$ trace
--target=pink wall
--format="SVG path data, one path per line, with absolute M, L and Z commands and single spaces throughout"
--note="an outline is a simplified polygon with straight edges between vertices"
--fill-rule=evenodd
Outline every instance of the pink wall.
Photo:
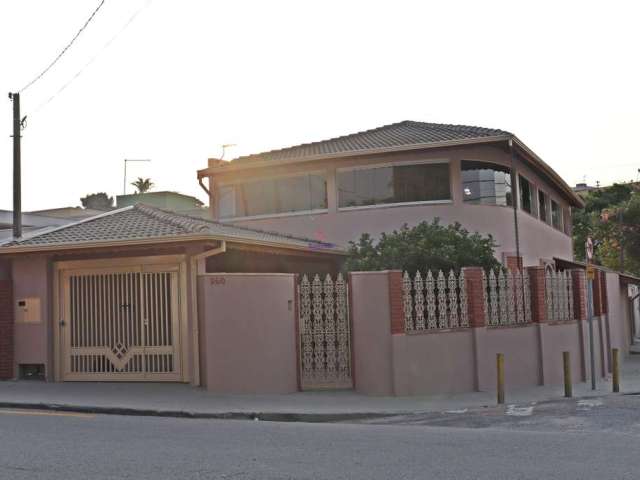
M 606 282 L 608 305 L 608 319 L 610 328 L 611 348 L 620 348 L 620 355 L 621 361 L 625 353 L 628 353 L 631 342 L 631 330 L 629 310 L 628 287 L 620 284 L 619 277 L 617 273 L 606 273 Z
M 499 327 L 476 328 L 477 338 L 478 366 L 478 386 L 480 391 L 493 391 L 496 387 L 496 359 L 497 353 L 504 353 L 505 375 L 505 388 L 533 386 L 540 384 L 540 361 L 537 325 L 527 325 L 525 326 Z
M 16 368 L 18 364 L 44 364 L 47 378 L 51 380 L 53 372 L 52 355 L 51 328 L 49 313 L 49 265 L 48 258 L 43 256 L 35 256 L 33 257 L 20 257 L 13 260 L 12 265 L 12 274 L 14 290 L 14 304 L 21 299 L 31 297 L 40 298 L 41 305 L 40 318 L 40 323 L 28 324 L 15 323 L 15 343 L 14 347 Z
M 389 285 L 387 272 L 355 272 L 350 275 L 352 336 L 354 356 L 353 360 L 355 387 L 357 392 L 373 395 L 390 395 L 394 392 L 392 364 L 392 349 L 390 329 Z
M 198 279 L 200 334 L 202 341 L 201 357 L 203 364 L 201 381 L 209 391 L 224 393 L 288 393 L 297 391 L 297 367 L 298 363 L 294 291 L 294 274 L 202 274 Z
M 395 395 L 420 395 L 468 392 L 473 391 L 475 382 L 474 357 L 474 348 L 471 328 L 459 331 L 437 334 L 425 333 L 392 335 L 393 353 L 394 391 Z
M 583 380 L 582 363 L 582 350 L 580 344 L 580 322 L 572 322 L 564 324 L 560 324 L 542 325 L 543 370 L 545 384 L 560 384 L 564 382 L 563 363 L 563 352 L 566 351 L 570 352 L 570 356 L 572 379 L 575 383 Z

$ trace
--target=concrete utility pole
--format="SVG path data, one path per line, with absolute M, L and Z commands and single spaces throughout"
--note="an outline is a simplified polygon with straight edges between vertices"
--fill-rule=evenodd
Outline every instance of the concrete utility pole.
M 13 103 L 13 194 L 13 234 L 14 238 L 21 238 L 22 234 L 21 182 L 21 127 L 22 121 L 20 115 L 20 93 L 9 93 L 9 97 Z

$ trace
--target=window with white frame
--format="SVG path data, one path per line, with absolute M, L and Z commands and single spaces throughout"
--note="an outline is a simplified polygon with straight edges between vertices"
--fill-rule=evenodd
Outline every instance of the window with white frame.
M 534 207 L 533 198 L 534 189 L 530 182 L 525 178 L 523 176 L 519 176 L 519 183 L 520 205 L 521 209 L 533 215 L 534 211 Z
M 339 208 L 355 207 L 417 202 L 446 201 L 451 199 L 448 163 L 418 163 L 411 164 L 337 170 L 338 204 Z
M 538 190 L 538 211 L 540 220 L 546 223 L 550 223 L 549 220 L 549 211 L 548 213 L 549 205 L 548 196 L 542 190 Z
M 323 210 L 327 208 L 327 188 L 325 175 L 316 173 L 291 176 L 287 176 L 223 185 L 219 187 L 218 210 L 220 218 L 248 217 L 255 216 L 281 214 L 308 211 Z

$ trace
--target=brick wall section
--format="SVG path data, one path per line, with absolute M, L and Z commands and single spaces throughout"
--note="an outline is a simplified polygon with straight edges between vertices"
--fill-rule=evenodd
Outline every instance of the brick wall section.
M 587 291 L 586 274 L 584 270 L 575 269 L 571 271 L 573 285 L 574 305 L 574 317 L 578 320 L 587 320 Z
M 470 327 L 484 327 L 486 324 L 486 320 L 484 310 L 484 295 L 482 278 L 483 270 L 481 267 L 466 267 L 461 270 L 464 274 L 466 285 L 468 301 L 468 305 L 469 321 Z
M 0 380 L 4 380 L 13 378 L 14 348 L 13 344 L 14 340 L 13 327 L 14 323 L 13 314 L 13 303 L 11 282 L 7 280 L 0 280 Z
M 533 323 L 544 323 L 547 321 L 547 317 L 545 299 L 545 267 L 539 266 L 533 266 L 526 269 L 529 275 L 531 298 L 532 320 Z
M 602 271 L 598 272 L 600 276 L 600 281 L 601 295 L 600 293 L 601 301 L 601 309 L 603 314 L 608 314 L 608 296 L 607 292 L 606 273 Z
M 389 297 L 390 313 L 390 326 L 392 334 L 396 334 L 405 333 L 404 311 L 403 306 L 402 279 L 403 272 L 394 270 L 388 272 Z
M 593 306 L 594 311 L 593 312 L 593 316 L 598 316 L 602 315 L 602 310 L 601 287 L 601 278 L 600 271 L 596 270 L 594 279 L 592 282 Z
M 512 256 L 507 256 L 506 263 L 507 269 L 511 270 L 512 271 L 522 271 L 523 269 L 523 261 L 522 257 Z

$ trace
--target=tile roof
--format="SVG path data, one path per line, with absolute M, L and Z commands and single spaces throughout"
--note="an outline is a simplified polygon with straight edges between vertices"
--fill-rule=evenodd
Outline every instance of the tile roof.
M 239 243 L 268 244 L 281 247 L 341 253 L 341 249 L 332 244 L 308 239 L 293 237 L 282 234 L 235 226 L 214 221 L 183 215 L 142 204 L 137 204 L 133 206 L 99 215 L 85 220 L 53 229 L 19 240 L 12 241 L 0 246 L 0 253 L 7 249 L 16 248 L 60 247 L 65 248 L 79 246 L 83 244 L 129 242 L 139 240 L 145 241 L 167 237 L 203 237 L 210 236 L 214 239 L 221 239 Z
M 271 161 L 295 159 L 303 159 L 307 157 L 327 155 L 336 155 L 342 153 L 352 153 L 360 151 L 417 145 L 460 140 L 480 139 L 488 137 L 501 136 L 510 136 L 510 133 L 502 130 L 472 126 L 441 124 L 411 121 L 407 120 L 369 130 L 325 140 L 236 158 L 231 162 L 256 161 Z

